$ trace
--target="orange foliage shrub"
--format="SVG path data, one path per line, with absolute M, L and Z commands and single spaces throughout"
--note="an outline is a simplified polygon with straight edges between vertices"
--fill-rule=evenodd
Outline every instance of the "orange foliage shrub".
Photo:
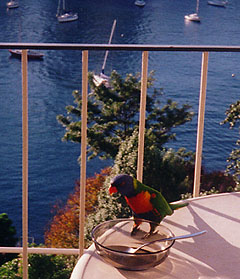
M 79 197 L 80 187 L 79 180 L 76 184 L 73 194 L 70 194 L 66 204 L 62 207 L 58 205 L 54 206 L 55 215 L 51 221 L 45 233 L 45 245 L 48 247 L 77 248 L 78 244 L 79 236 L 78 238 L 79 230 Z M 94 177 L 87 178 L 86 183 L 86 199 L 85 204 L 86 216 L 91 213 L 96 209 L 98 200 L 97 196 L 99 191 L 103 185 L 106 177 L 110 172 L 110 168 L 106 168 L 101 171 L 100 175 L 96 173 Z

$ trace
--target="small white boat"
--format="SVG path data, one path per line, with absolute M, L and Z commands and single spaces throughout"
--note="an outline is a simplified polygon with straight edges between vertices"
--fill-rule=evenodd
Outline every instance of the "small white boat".
M 78 19 L 78 15 L 77 13 L 73 13 L 69 12 L 70 13 L 65 13 L 58 16 L 57 17 L 58 21 L 61 22 L 69 22 L 74 21 Z
M 196 12 L 191 14 L 185 15 L 185 16 L 184 18 L 189 21 L 201 22 L 200 21 L 200 17 L 198 16 L 199 4 L 199 0 L 197 0 L 196 7 Z
M 43 59 L 44 54 L 33 50 L 28 50 L 27 55 L 29 59 Z M 22 54 L 22 50 L 14 49 L 9 49 L 9 53 L 10 52 L 12 56 L 19 58 L 21 58 Z
M 57 16 L 58 22 L 62 23 L 65 22 L 69 22 L 74 21 L 78 19 L 78 15 L 77 13 L 67 12 L 66 11 L 65 4 L 65 0 L 62 1 L 62 9 L 61 6 L 61 0 L 59 0 L 57 11 L 56 18 Z
M 144 7 L 146 3 L 144 2 L 146 1 L 140 0 L 136 0 L 134 4 L 137 6 L 142 7 Z
M 103 84 L 106 88 L 110 87 L 109 80 L 110 80 L 109 76 L 104 75 L 106 74 L 100 73 L 99 75 L 95 74 L 93 76 L 93 80 L 94 84 L 98 87 Z
M 19 6 L 18 2 L 16 1 L 11 1 L 6 3 L 7 8 L 11 9 L 14 8 L 18 8 Z
M 99 75 L 95 74 L 93 77 L 93 81 L 94 83 L 97 87 L 103 84 L 106 88 L 109 88 L 110 86 L 110 77 L 104 74 L 104 72 L 108 55 L 109 51 L 107 50 L 105 53 L 104 60 L 101 73 Z M 115 19 L 112 26 L 110 37 L 108 43 L 109 44 L 111 44 L 112 39 L 116 26 L 116 19 Z
M 192 13 L 194 14 L 185 15 L 184 19 L 185 18 L 187 20 L 191 21 L 200 22 L 200 18 L 197 13 Z
M 226 6 L 228 2 L 227 1 L 215 0 L 211 0 L 213 1 L 208 1 L 208 4 L 214 6 L 221 7 L 225 7 Z

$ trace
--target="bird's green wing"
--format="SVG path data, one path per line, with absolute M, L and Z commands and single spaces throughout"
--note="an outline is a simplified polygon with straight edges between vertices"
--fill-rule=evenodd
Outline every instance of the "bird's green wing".
M 151 204 L 153 205 L 154 211 L 156 211 L 156 215 L 158 213 L 161 217 L 162 220 L 166 215 L 170 215 L 174 212 L 173 211 L 166 200 L 160 192 L 146 185 L 135 179 L 133 180 L 134 184 L 134 188 L 136 192 L 136 194 L 140 193 L 144 191 L 149 193 L 151 198 L 150 199 Z

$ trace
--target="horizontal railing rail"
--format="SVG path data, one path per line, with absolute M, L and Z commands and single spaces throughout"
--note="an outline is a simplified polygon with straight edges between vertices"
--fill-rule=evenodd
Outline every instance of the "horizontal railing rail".
M 6 49 L 10 48 L 21 49 L 56 50 L 100 50 L 123 51 L 170 51 L 177 52 L 181 51 L 202 52 L 240 52 L 240 46 L 229 46 L 207 45 L 155 45 L 121 44 L 77 44 L 65 43 L 67 44 L 61 43 L 0 43 L 0 49 Z
M 240 52 L 240 46 L 220 46 L 214 45 L 210 46 L 200 45 L 141 45 L 133 44 L 129 45 L 123 44 L 76 44 L 54 43 L 2 43 L 0 45 L 0 49 L 21 49 L 22 50 L 22 132 L 23 136 L 22 141 L 22 200 L 22 234 L 23 241 L 22 247 L 0 247 L 0 253 L 21 253 L 23 256 L 23 278 L 27 279 L 28 259 L 28 254 L 76 254 L 80 255 L 83 253 L 84 241 L 83 235 L 84 231 L 85 211 L 85 194 L 86 174 L 87 118 L 88 62 L 88 51 L 138 51 L 142 52 L 141 98 L 140 105 L 139 133 L 138 164 L 137 179 L 142 180 L 143 154 L 144 142 L 145 114 L 147 86 L 148 52 L 153 51 L 161 52 L 165 51 L 174 52 L 202 52 L 202 67 L 200 83 L 199 108 L 198 115 L 198 124 L 195 167 L 194 188 L 193 194 L 195 198 L 199 193 L 201 167 L 202 147 L 203 141 L 204 119 L 207 83 L 208 61 L 209 53 L 214 52 Z M 27 50 L 74 50 L 82 51 L 82 123 L 81 156 L 80 190 L 79 245 L 79 249 L 57 248 L 42 248 L 28 247 L 28 66 Z

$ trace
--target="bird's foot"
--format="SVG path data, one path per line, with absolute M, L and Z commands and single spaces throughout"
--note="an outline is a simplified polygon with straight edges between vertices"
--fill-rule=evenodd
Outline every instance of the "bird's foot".
M 139 227 L 138 226 L 134 226 L 131 232 L 131 236 L 135 236 L 139 230 Z
M 149 231 L 149 232 L 145 234 L 142 238 L 142 239 L 146 239 L 158 233 L 158 231 L 152 232 L 154 231 Z

